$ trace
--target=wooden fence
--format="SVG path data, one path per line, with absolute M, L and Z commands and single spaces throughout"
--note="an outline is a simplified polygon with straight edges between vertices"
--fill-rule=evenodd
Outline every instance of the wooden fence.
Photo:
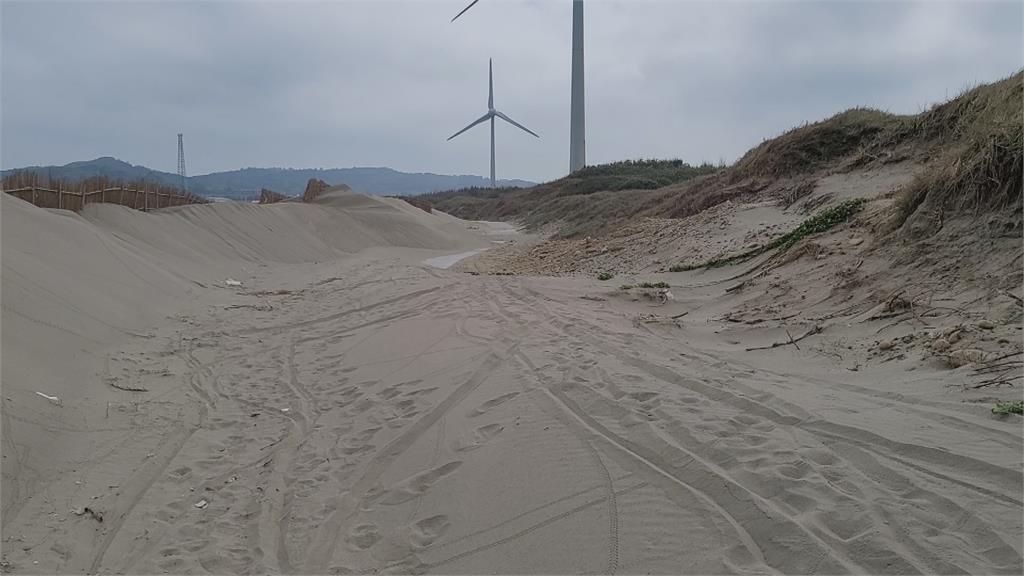
M 38 187 L 25 187 L 3 191 L 40 207 L 81 211 L 87 204 L 98 203 L 113 203 L 144 211 L 188 204 L 205 203 L 205 199 L 197 196 L 173 194 L 119 187 L 109 188 L 88 192 L 76 192 Z

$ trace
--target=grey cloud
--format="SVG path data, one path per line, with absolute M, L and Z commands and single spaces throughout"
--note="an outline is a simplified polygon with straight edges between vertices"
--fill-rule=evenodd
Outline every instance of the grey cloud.
M 495 58 L 495 101 L 500 108 L 544 137 L 539 141 L 508 126 L 498 128 L 499 176 L 543 180 L 561 176 L 567 169 L 570 3 L 564 0 L 521 2 L 484 0 L 455 24 L 447 22 L 465 4 L 452 2 L 4 2 L 0 4 L 2 63 L 0 95 L 0 165 L 62 163 L 106 154 L 167 171 L 175 168 L 176 132 L 184 131 L 191 174 L 249 166 L 326 166 L 385 165 L 404 170 L 483 174 L 488 168 L 487 130 L 479 128 L 450 143 L 443 139 L 481 114 L 486 106 L 487 58 Z M 587 4 L 588 159 L 591 163 L 638 157 L 681 157 L 691 162 L 735 159 L 749 147 L 792 126 L 861 104 L 910 114 L 971 84 L 1008 75 L 1022 66 L 1021 3 L 939 2 L 664 2 L 591 0 Z

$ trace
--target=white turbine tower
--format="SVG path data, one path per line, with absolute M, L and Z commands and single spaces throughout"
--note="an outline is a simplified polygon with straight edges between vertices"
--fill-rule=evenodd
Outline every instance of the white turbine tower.
M 584 51 L 584 11 L 583 0 L 573 0 L 572 41 L 571 80 L 570 144 L 570 174 L 584 167 L 586 163 L 585 144 Z M 451 20 L 454 22 L 480 0 L 474 0 Z
M 495 117 L 500 118 L 517 127 L 538 138 L 538 135 L 520 124 L 516 122 L 506 115 L 494 108 L 493 87 L 493 63 L 489 60 L 489 85 L 488 112 L 468 126 L 457 132 L 447 139 L 449 141 L 473 127 L 490 119 L 490 171 L 491 187 L 496 189 L 495 164 Z

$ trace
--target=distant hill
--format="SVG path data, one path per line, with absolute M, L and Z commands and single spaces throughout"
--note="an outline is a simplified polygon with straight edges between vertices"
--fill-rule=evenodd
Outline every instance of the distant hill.
M 442 190 L 487 186 L 488 180 L 480 176 L 464 175 L 443 175 L 428 173 L 406 173 L 383 167 L 356 167 L 327 169 L 251 168 L 187 177 L 189 192 L 206 196 L 236 198 L 256 198 L 264 188 L 289 195 L 302 194 L 310 178 L 322 180 L 332 185 L 345 183 L 357 192 L 378 195 L 415 195 Z M 3 175 L 17 171 L 32 171 L 47 177 L 68 180 L 79 180 L 90 177 L 103 176 L 117 180 L 146 180 L 169 186 L 178 186 L 178 175 L 132 164 L 110 157 L 102 157 L 94 160 L 74 162 L 61 166 L 34 166 L 3 171 Z M 499 180 L 499 186 L 529 187 L 535 183 L 522 180 Z

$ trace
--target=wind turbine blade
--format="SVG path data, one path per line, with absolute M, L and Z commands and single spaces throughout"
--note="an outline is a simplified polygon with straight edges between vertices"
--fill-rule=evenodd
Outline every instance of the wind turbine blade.
M 453 22 L 457 19 L 476 4 L 479 0 L 473 0 L 469 5 L 460 12 L 453 18 L 452 18 L 451 22 Z
M 488 113 L 478 119 L 472 123 L 461 130 L 457 132 L 447 139 L 449 141 L 477 125 L 484 122 L 488 120 L 492 117 L 492 113 L 488 111 Z
M 489 110 L 493 110 L 494 106 L 493 101 L 493 59 L 489 59 L 489 95 L 488 106 Z
M 534 136 L 540 139 L 540 136 L 522 125 L 516 122 L 506 115 L 499 111 L 495 111 L 494 114 L 498 117 L 521 129 Z

